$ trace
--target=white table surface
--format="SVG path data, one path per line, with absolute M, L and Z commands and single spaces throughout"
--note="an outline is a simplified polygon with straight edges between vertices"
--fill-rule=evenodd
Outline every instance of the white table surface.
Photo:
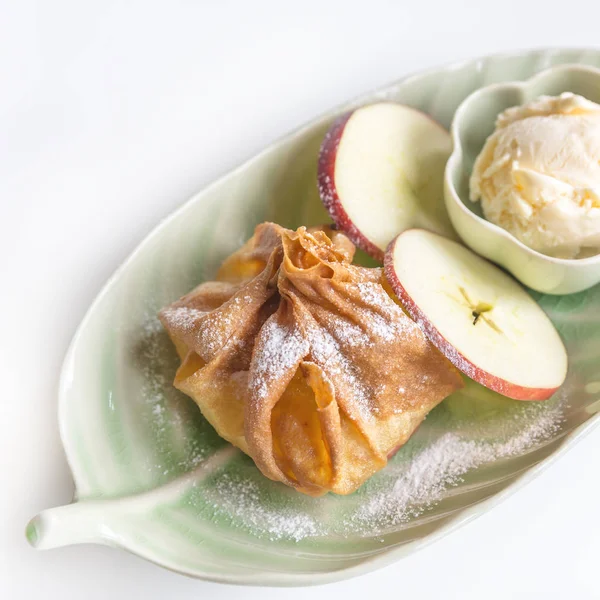
M 283 134 L 344 100 L 420 69 L 457 59 L 516 48 L 599 44 L 600 4 L 589 0 L 568 0 L 560 9 L 551 3 L 523 0 L 335 1 L 158 1 L 0 0 L 0 313 L 1 317 L 0 376 L 5 390 L 0 401 L 0 597 L 57 599 L 198 598 L 304 598 L 308 591 L 244 588 L 204 583 L 167 572 L 123 551 L 86 545 L 38 553 L 27 545 L 22 532 L 28 519 L 41 509 L 70 501 L 72 483 L 59 440 L 56 419 L 56 386 L 60 363 L 77 324 L 105 280 L 155 224 L 195 192 Z M 370 597 L 473 599 L 599 598 L 600 523 L 598 519 L 600 438 L 599 429 L 531 484 L 491 512 L 438 543 L 394 565 L 354 580 L 309 590 L 313 600 L 343 593 L 347 599 Z

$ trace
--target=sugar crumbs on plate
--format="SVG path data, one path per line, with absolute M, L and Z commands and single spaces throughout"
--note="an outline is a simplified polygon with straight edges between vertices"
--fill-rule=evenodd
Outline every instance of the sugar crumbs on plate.
M 239 473 L 224 472 L 217 476 L 211 488 L 203 490 L 212 504 L 215 515 L 259 538 L 299 542 L 305 539 L 334 536 L 339 538 L 378 537 L 412 524 L 420 517 L 448 498 L 460 492 L 460 485 L 478 470 L 501 468 L 500 461 L 520 456 L 543 445 L 560 433 L 566 402 L 558 395 L 545 403 L 529 403 L 506 400 L 499 397 L 491 413 L 478 413 L 472 400 L 466 399 L 467 410 L 461 404 L 462 398 L 455 398 L 451 409 L 443 404 L 432 412 L 419 431 L 385 468 L 351 496 L 328 495 L 317 499 L 302 498 L 290 490 L 280 493 L 282 487 L 249 470 Z

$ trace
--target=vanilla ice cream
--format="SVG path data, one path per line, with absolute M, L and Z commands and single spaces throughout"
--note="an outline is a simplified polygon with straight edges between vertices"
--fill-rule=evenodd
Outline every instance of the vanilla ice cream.
M 470 182 L 471 201 L 481 201 L 484 215 L 490 221 L 504 228 L 528 246 L 547 255 L 563 258 L 575 258 L 587 256 L 600 252 L 600 106 L 578 95 L 565 93 L 557 97 L 543 96 L 527 104 L 507 109 L 497 117 L 495 133 L 490 135 L 476 160 Z

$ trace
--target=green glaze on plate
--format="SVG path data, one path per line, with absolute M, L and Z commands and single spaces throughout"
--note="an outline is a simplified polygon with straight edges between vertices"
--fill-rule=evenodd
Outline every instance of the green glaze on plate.
M 482 58 L 415 75 L 343 106 L 279 141 L 190 200 L 156 228 L 110 280 L 85 317 L 65 359 L 60 386 L 59 419 L 61 436 L 77 488 L 75 503 L 43 511 L 27 525 L 27 540 L 39 549 L 91 541 L 121 547 L 172 570 L 209 580 L 260 585 L 308 585 L 348 578 L 397 560 L 483 513 L 535 475 L 595 424 L 600 404 L 600 287 L 567 297 L 535 295 L 566 340 L 572 366 L 563 391 L 546 403 L 521 403 L 503 398 L 472 383 L 436 408 L 413 437 L 384 469 L 351 496 L 312 499 L 263 477 L 248 458 L 221 440 L 200 414 L 194 403 L 170 386 L 178 360 L 168 338 L 155 319 L 158 310 L 213 274 L 221 260 L 248 239 L 256 224 L 269 219 L 290 227 L 326 221 L 316 189 L 316 160 L 321 139 L 335 115 L 362 104 L 384 99 L 406 103 L 427 112 L 448 128 L 458 104 L 474 90 L 494 82 L 525 79 L 555 64 L 578 63 L 600 66 L 600 51 L 550 50 Z

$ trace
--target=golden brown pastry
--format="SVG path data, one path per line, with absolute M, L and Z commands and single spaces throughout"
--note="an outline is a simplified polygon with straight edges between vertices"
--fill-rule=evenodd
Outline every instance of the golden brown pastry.
M 351 265 L 355 246 L 341 233 L 324 229 L 291 231 L 269 222 L 258 226 L 253 237 L 223 263 L 215 281 L 204 283 L 159 314 L 182 360 L 174 386 L 192 397 L 219 434 L 251 456 L 264 475 L 315 497 L 329 491 L 348 495 L 387 463 L 388 456 L 405 443 L 431 409 L 463 384 L 459 374 L 384 290 L 382 270 Z

